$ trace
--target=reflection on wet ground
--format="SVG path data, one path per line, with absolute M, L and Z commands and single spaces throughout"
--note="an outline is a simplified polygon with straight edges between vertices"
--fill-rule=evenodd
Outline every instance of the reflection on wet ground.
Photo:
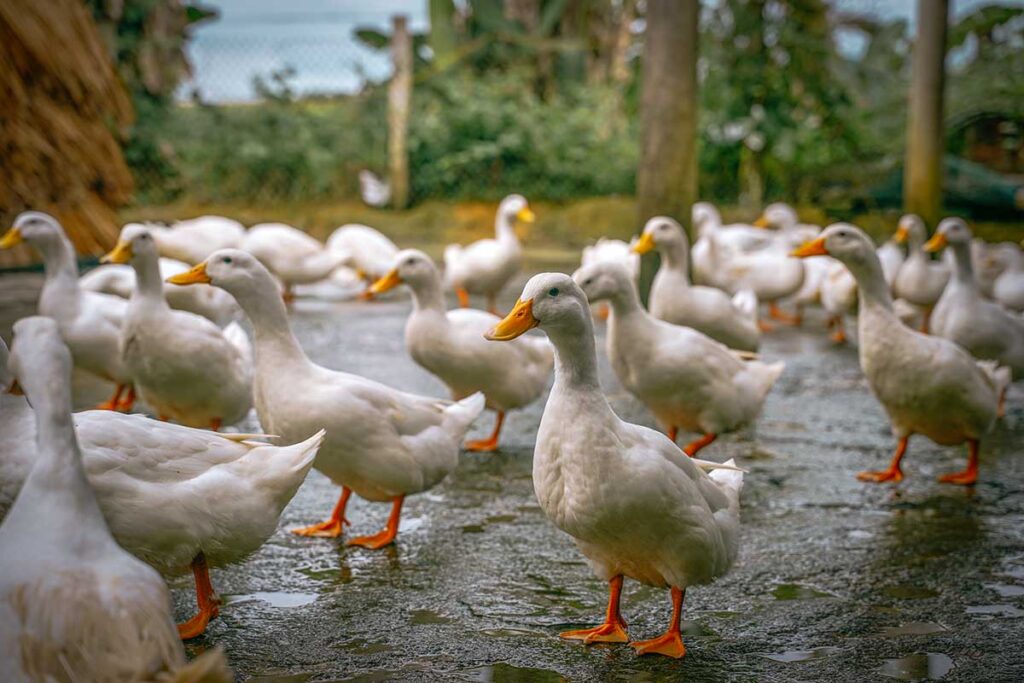
M 936 484 L 938 474 L 963 467 L 964 449 L 938 447 L 922 438 L 912 438 L 900 486 L 868 486 L 855 480 L 855 472 L 887 463 L 893 445 L 886 418 L 861 377 L 854 348 L 832 348 L 813 315 L 804 331 L 783 329 L 767 337 L 761 355 L 788 362 L 757 427 L 720 438 L 701 455 L 717 460 L 733 457 L 750 470 L 743 495 L 744 519 L 740 557 L 733 571 L 713 586 L 688 590 L 685 612 L 688 655 L 680 661 L 636 657 L 629 647 L 559 641 L 558 631 L 596 624 L 603 614 L 606 593 L 570 540 L 547 523 L 534 498 L 531 476 L 532 445 L 543 405 L 509 414 L 502 449 L 492 454 L 463 454 L 459 468 L 433 492 L 408 498 L 397 546 L 378 552 L 289 535 L 284 529 L 324 518 L 338 491 L 314 471 L 284 514 L 281 531 L 243 565 L 213 571 L 214 584 L 228 600 L 206 635 L 188 645 L 193 653 L 221 644 L 240 678 L 262 681 L 752 681 L 873 680 L 1024 681 L 1024 393 L 1020 382 L 1011 390 L 1007 415 L 983 444 L 981 481 L 973 492 Z M 444 387 L 405 356 L 402 331 L 409 304 L 402 298 L 378 303 L 298 304 L 292 316 L 299 338 L 314 360 L 414 391 L 443 396 Z M 652 637 L 663 630 L 671 609 L 668 593 L 626 581 L 622 608 L 633 638 Z M 653 425 L 650 416 L 621 389 L 602 356 L 602 380 L 614 407 L 624 418 Z M 382 528 L 388 507 L 357 500 L 350 506 L 351 534 L 372 533 Z M 176 614 L 183 619 L 195 609 L 189 579 L 172 584 Z M 470 436 L 485 436 L 492 423 L 487 416 Z

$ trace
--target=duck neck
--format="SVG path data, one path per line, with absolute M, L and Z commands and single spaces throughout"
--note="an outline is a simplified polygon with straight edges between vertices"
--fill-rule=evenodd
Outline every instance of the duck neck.
M 440 276 L 435 273 L 431 278 L 411 285 L 414 309 L 414 313 L 427 312 L 434 312 L 445 314 L 447 309 L 444 300 Z
M 662 263 L 661 267 L 678 273 L 682 275 L 684 280 L 688 281 L 688 246 L 683 240 L 665 245 L 658 250 L 661 257 Z
M 959 287 L 972 289 L 976 289 L 976 281 L 974 275 L 969 243 L 957 242 L 952 242 L 949 247 L 952 251 L 955 263 L 953 278 Z
M 595 391 L 600 394 L 601 390 L 598 376 L 596 350 L 592 323 L 587 312 L 587 317 L 581 316 L 563 327 L 553 327 L 546 330 L 555 350 L 555 389 L 590 392 Z
M 514 222 L 514 217 L 509 215 L 506 211 L 499 210 L 496 215 L 495 222 L 495 231 L 496 237 L 499 242 L 518 244 L 518 238 L 515 231 Z
M 159 257 L 154 253 L 140 254 L 131 260 L 136 276 L 136 288 L 132 296 L 133 300 L 143 303 L 148 307 L 156 306 L 167 307 L 163 289 L 163 284 L 159 266 Z
M 48 295 L 58 293 L 64 297 L 70 299 L 76 298 L 79 291 L 77 262 L 74 249 L 69 239 L 61 234 L 53 234 L 33 245 L 43 254 L 45 278 L 44 288 Z
M 870 312 L 887 312 L 893 316 L 893 308 L 892 299 L 889 287 L 885 279 L 881 265 L 876 253 L 872 250 L 868 255 L 867 260 L 862 262 L 853 262 L 845 264 L 857 282 L 860 307 Z
M 254 334 L 256 358 L 257 364 L 272 368 L 275 364 L 292 361 L 310 362 L 292 332 L 283 300 L 272 280 L 267 278 L 250 282 L 250 286 L 241 291 L 232 293 L 252 324 Z
M 634 324 L 641 323 L 646 320 L 647 314 L 642 305 L 636 287 L 629 283 L 622 283 L 617 292 L 609 298 L 612 315 L 612 324 L 617 325 Z

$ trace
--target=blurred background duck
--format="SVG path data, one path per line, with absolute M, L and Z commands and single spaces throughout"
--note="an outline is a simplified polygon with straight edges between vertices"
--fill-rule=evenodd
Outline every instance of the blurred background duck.
M 692 208 L 691 218 L 697 237 L 691 252 L 693 283 L 728 290 L 730 284 L 719 271 L 719 261 L 728 258 L 729 254 L 760 249 L 770 243 L 772 235 L 749 224 L 735 224 L 723 225 L 721 216 L 717 208 L 709 202 L 696 202 Z
M 342 257 L 341 264 L 355 270 L 358 277 L 370 284 L 388 273 L 399 250 L 396 244 L 381 232 L 369 226 L 358 224 L 345 224 L 333 231 L 326 243 L 327 249 Z
M 927 333 L 932 309 L 938 301 L 950 277 L 950 270 L 947 263 L 931 260 L 923 247 L 927 238 L 925 227 L 921 218 L 913 214 L 907 214 L 900 219 L 894 240 L 899 243 L 906 243 L 908 248 L 907 256 L 901 265 L 892 286 L 893 295 L 923 309 L 924 315 L 921 330 Z
M 650 313 L 656 318 L 677 325 L 688 326 L 734 349 L 754 352 L 758 348 L 760 333 L 757 323 L 757 296 L 749 290 L 741 290 L 731 297 L 720 289 L 691 284 L 689 277 L 689 244 L 684 230 L 679 223 L 669 217 L 659 216 L 646 221 L 640 240 L 632 247 L 636 254 L 645 254 L 656 248 L 661 256 L 661 263 L 652 283 L 649 298 Z
M 589 301 L 610 300 L 612 310 L 607 337 L 607 353 L 619 381 L 649 409 L 666 429 L 673 443 L 680 428 L 702 435 L 682 449 L 691 457 L 716 439 L 719 434 L 735 430 L 751 422 L 761 410 L 765 397 L 784 368 L 783 363 L 767 364 L 756 361 L 745 361 L 722 344 L 695 330 L 657 320 L 643 309 L 635 286 L 619 264 L 603 263 L 581 268 L 572 277 Z
M 252 405 L 251 348 L 247 337 L 237 322 L 223 330 L 204 317 L 170 308 L 165 299 L 156 245 L 150 232 L 143 225 L 128 225 L 122 230 L 118 244 L 104 259 L 113 263 L 130 263 L 136 274 L 137 285 L 129 302 L 128 312 L 121 329 L 120 349 L 124 363 L 141 397 L 163 419 L 171 419 L 187 426 L 217 428 L 238 422 L 247 415 Z
M 652 586 L 670 588 L 673 609 L 668 628 L 661 637 L 631 643 L 637 653 L 681 658 L 685 655 L 680 626 L 685 591 L 691 586 L 709 583 L 727 572 L 736 557 L 740 531 L 739 498 L 743 477 L 731 461 L 721 466 L 686 457 L 669 439 L 654 430 L 622 421 L 612 410 L 599 384 L 593 325 L 586 296 L 569 275 L 545 272 L 530 279 L 513 311 L 487 334 L 490 339 L 506 343 L 536 326 L 545 331 L 554 345 L 556 356 L 555 381 L 539 427 L 533 462 L 533 482 L 539 504 L 553 524 L 573 538 L 597 576 L 609 584 L 609 600 L 605 622 L 598 627 L 560 633 L 563 638 L 594 642 L 629 643 L 619 604 L 624 576 Z M 629 283 L 628 273 L 619 265 L 605 263 L 587 267 L 615 269 Z M 719 468 L 707 475 L 705 468 Z
M 440 273 L 427 255 L 417 250 L 405 250 L 398 254 L 389 273 L 374 284 L 371 290 L 374 294 L 383 293 L 401 284 L 407 285 L 413 293 L 413 307 L 405 327 L 405 343 L 407 351 L 418 364 L 436 376 L 448 386 L 453 399 L 460 400 L 478 392 L 483 392 L 487 407 L 497 413 L 494 430 L 488 438 L 467 443 L 464 448 L 473 451 L 492 451 L 498 448 L 500 431 L 507 411 L 526 406 L 538 398 L 547 386 L 553 363 L 553 349 L 546 339 L 534 337 L 522 337 L 509 344 L 495 345 L 484 340 L 484 333 L 501 319 L 493 314 L 472 309 L 446 310 Z
M 1005 265 L 993 284 L 993 297 L 1003 306 L 1018 313 L 1024 313 L 1024 253 L 1018 245 L 1009 242 L 998 245 L 998 257 Z
M 70 375 L 71 357 L 53 320 L 35 316 L 16 322 L 13 367 L 18 384 L 34 407 L 34 445 L 23 444 L 34 460 L 17 501 L 0 525 L 0 679 L 13 682 L 55 680 L 110 681 L 188 681 L 227 682 L 233 680 L 219 648 L 188 664 L 171 616 L 167 587 L 156 571 L 121 548 L 113 538 L 85 474 L 71 415 Z
M 967 444 L 969 455 L 967 469 L 940 477 L 941 482 L 973 486 L 977 478 L 980 439 L 991 429 L 996 417 L 999 397 L 1009 380 L 1009 371 L 992 363 L 979 363 L 961 347 L 949 340 L 920 333 L 901 324 L 893 311 L 891 295 L 884 278 L 881 264 L 870 238 L 855 226 L 839 223 L 828 227 L 820 237 L 798 248 L 793 254 L 802 258 L 829 254 L 845 265 L 857 281 L 859 302 L 858 319 L 858 339 L 860 364 L 873 393 L 886 410 L 898 445 L 889 467 L 883 471 L 859 473 L 858 478 L 869 482 L 902 481 L 901 463 L 911 434 L 921 434 L 941 445 Z
M 24 241 L 41 253 L 45 269 L 45 278 L 37 307 L 38 314 L 56 319 L 63 339 L 69 348 L 76 366 L 115 385 L 114 393 L 109 400 L 97 407 L 110 410 L 131 410 L 135 397 L 130 373 L 123 362 L 120 350 L 120 334 L 127 312 L 127 302 L 120 297 L 84 290 L 79 285 L 77 261 L 73 246 L 56 219 L 42 212 L 26 211 L 17 217 L 12 228 L 0 240 L 0 248 L 9 248 Z
M 953 253 L 955 266 L 953 275 L 934 308 L 932 316 L 932 333 L 955 342 L 978 358 L 993 360 L 1011 369 L 1016 380 L 1024 377 L 1024 317 L 1008 310 L 996 302 L 983 298 L 974 277 L 971 256 L 971 231 L 961 218 L 947 218 L 941 221 L 934 235 L 924 246 L 926 251 L 937 252 L 948 246 Z
M 601 237 L 592 245 L 585 246 L 582 250 L 581 257 L 581 266 L 586 266 L 601 262 L 619 262 L 629 271 L 635 282 L 639 280 L 641 255 L 633 250 L 634 244 L 620 240 Z M 601 320 L 607 320 L 609 313 L 607 301 L 592 305 L 592 311 Z
M 245 227 L 238 221 L 223 216 L 207 215 L 191 219 L 179 221 L 168 227 L 152 224 L 145 224 L 153 236 L 161 256 L 183 262 L 191 266 L 203 260 L 212 252 L 222 248 L 239 248 L 245 238 Z
M 470 305 L 470 295 L 484 295 L 487 299 L 487 311 L 497 313 L 496 298 L 512 277 L 517 274 L 521 267 L 522 251 L 516 231 L 516 223 L 529 224 L 534 222 L 535 216 L 524 197 L 517 194 L 506 196 L 499 205 L 495 220 L 495 238 L 481 239 L 466 246 L 449 244 L 444 251 L 445 277 L 448 284 L 455 290 L 462 308 Z
M 251 254 L 279 279 L 284 288 L 282 295 L 286 302 L 291 302 L 295 298 L 293 289 L 295 285 L 316 283 L 327 278 L 344 262 L 345 257 L 330 250 L 317 240 L 300 230 L 282 223 L 265 223 L 251 226 L 239 248 Z
M 173 284 L 207 283 L 231 292 L 249 318 L 255 334 L 256 359 L 254 389 L 256 408 L 263 428 L 289 441 L 324 428 L 327 434 L 314 465 L 343 490 L 329 520 L 293 532 L 302 536 L 340 537 L 351 492 L 373 502 L 392 502 L 392 511 L 385 529 L 377 534 L 350 539 L 347 544 L 379 549 L 395 541 L 404 497 L 433 488 L 457 466 L 460 446 L 468 430 L 485 405 L 482 393 L 455 402 L 414 395 L 356 375 L 327 369 L 311 362 L 292 333 L 285 304 L 275 293 L 275 284 L 268 270 L 249 253 L 224 249 L 183 275 L 170 278 Z

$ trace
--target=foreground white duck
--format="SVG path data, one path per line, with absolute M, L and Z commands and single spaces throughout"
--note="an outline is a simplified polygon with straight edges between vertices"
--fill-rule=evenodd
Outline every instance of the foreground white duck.
M 996 417 L 998 398 L 1009 379 L 1008 372 L 992 363 L 979 363 L 958 345 L 948 340 L 920 333 L 901 324 L 893 311 L 892 300 L 873 244 L 868 236 L 852 225 L 840 223 L 828 227 L 819 238 L 800 247 L 793 253 L 798 256 L 830 255 L 844 263 L 858 282 L 858 335 L 860 363 L 873 393 L 887 412 L 898 446 L 888 470 L 861 473 L 857 477 L 864 482 L 902 481 L 901 463 L 910 435 L 921 434 L 942 445 L 968 444 L 969 460 L 966 470 L 940 477 L 941 482 L 969 485 L 976 483 L 980 439 L 990 430 Z
M 632 250 L 641 255 L 657 249 L 661 257 L 661 263 L 652 283 L 649 298 L 650 313 L 656 318 L 677 325 L 690 327 L 733 349 L 756 352 L 761 335 L 757 323 L 757 299 L 753 292 L 743 289 L 731 297 L 720 289 L 689 284 L 689 246 L 687 237 L 681 225 L 670 217 L 658 216 L 647 221 L 640 238 Z
M 924 224 L 920 217 L 909 213 L 900 219 L 894 238 L 898 243 L 908 243 L 908 253 L 892 284 L 892 291 L 894 296 L 924 309 L 922 331 L 928 332 L 931 312 L 942 293 L 950 277 L 948 264 L 931 260 L 923 248 L 927 237 Z
M 1005 307 L 1019 313 L 1024 312 L 1024 252 L 1016 245 L 1012 243 L 1004 243 L 997 246 L 998 257 L 1004 264 L 1004 268 L 994 282 L 993 287 L 993 295 L 996 300 Z
M 191 266 L 203 260 L 212 252 L 224 248 L 239 248 L 245 237 L 245 228 L 240 222 L 223 216 L 207 215 L 195 218 L 179 221 L 170 227 L 148 224 L 144 225 L 153 234 L 161 256 L 181 261 Z
M 625 575 L 654 587 L 671 587 L 673 611 L 667 632 L 659 638 L 632 643 L 638 654 L 660 654 L 677 658 L 686 654 L 679 627 L 686 588 L 707 583 L 727 572 L 736 557 L 739 533 L 739 496 L 743 477 L 731 461 L 722 466 L 686 457 L 669 439 L 654 430 L 620 420 L 612 410 L 599 384 L 593 327 L 586 296 L 568 275 L 545 272 L 530 279 L 513 311 L 487 334 L 491 340 L 508 341 L 537 326 L 546 331 L 556 350 L 555 381 L 539 427 L 533 463 L 534 489 L 542 509 L 555 526 L 572 536 L 598 576 L 609 583 L 610 594 L 605 623 L 595 628 L 564 632 L 561 637 L 592 642 L 629 642 L 619 608 L 619 599 Z M 703 468 L 720 468 L 708 475 Z
M 698 331 L 657 320 L 643 309 L 635 286 L 620 265 L 606 263 L 580 268 L 572 277 L 590 301 L 609 300 L 612 308 L 607 337 L 608 356 L 620 382 L 644 404 L 666 428 L 670 439 L 674 442 L 679 428 L 700 433 L 701 437 L 684 447 L 683 451 L 692 456 L 716 439 L 719 434 L 735 430 L 751 422 L 760 411 L 766 396 L 784 368 L 784 363 L 765 364 L 758 361 L 745 361 L 725 346 Z
M 166 284 L 163 288 L 168 305 L 175 309 L 186 311 L 205 317 L 223 327 L 229 324 L 239 316 L 240 310 L 230 295 L 213 287 L 180 287 Z M 89 270 L 79 278 L 79 286 L 86 290 L 117 296 L 129 300 L 136 287 L 136 279 L 134 271 L 131 266 L 109 263 Z M 161 257 L 159 263 L 161 277 L 165 278 L 188 270 L 190 265 L 177 260 Z
M 281 281 L 284 287 L 283 295 L 286 301 L 294 300 L 293 286 L 318 282 L 326 278 L 343 263 L 344 257 L 329 250 L 317 240 L 304 232 L 286 224 L 278 223 L 265 223 L 251 226 L 239 248 L 254 256 Z
M 20 385 L 35 408 L 36 438 L 24 448 L 32 454 L 33 466 L 12 509 L 0 525 L 0 680 L 11 683 L 35 681 L 232 681 L 220 649 L 208 652 L 188 665 L 171 614 L 168 591 L 159 574 L 121 548 L 113 538 L 83 470 L 82 459 L 72 422 L 70 386 L 71 358 L 53 319 L 32 316 L 16 323 L 12 366 Z
M 456 403 L 407 393 L 356 375 L 330 370 L 311 362 L 292 333 L 284 303 L 275 293 L 276 286 L 268 270 L 249 254 L 234 249 L 217 252 L 189 272 L 169 279 L 174 284 L 207 283 L 231 292 L 250 319 L 255 335 L 256 367 L 254 389 L 256 408 L 263 427 L 287 440 L 324 428 L 327 435 L 314 466 L 342 488 L 341 496 L 329 520 L 294 532 L 301 535 L 336 537 L 341 535 L 347 501 L 353 491 L 367 500 L 393 503 L 387 527 L 378 534 L 353 538 L 347 544 L 379 548 L 395 541 L 404 497 L 432 488 L 458 465 L 459 448 L 469 427 L 484 408 L 484 396 L 478 393 Z
M 581 266 L 587 266 L 595 263 L 610 261 L 618 262 L 625 266 L 636 282 L 639 278 L 641 261 L 640 255 L 633 250 L 631 244 L 621 240 L 601 237 L 595 244 L 584 247 L 581 254 Z M 601 320 L 607 320 L 609 313 L 607 301 L 592 306 L 592 309 Z
M 406 324 L 405 335 L 406 348 L 415 361 L 446 384 L 455 400 L 483 391 L 487 407 L 498 414 L 491 437 L 467 443 L 464 447 L 472 451 L 492 451 L 497 449 L 506 412 L 533 403 L 546 388 L 553 364 L 553 349 L 546 339 L 534 337 L 522 337 L 509 344 L 497 345 L 487 342 L 482 335 L 501 319 L 491 313 L 470 309 L 446 310 L 441 278 L 432 260 L 420 250 L 405 250 L 398 254 L 389 273 L 371 287 L 373 294 L 386 292 L 400 284 L 406 284 L 413 292 L 413 309 Z
M 327 248 L 342 257 L 342 264 L 356 270 L 358 276 L 369 282 L 373 282 L 387 274 L 391 268 L 399 249 L 395 243 L 381 232 L 371 227 L 359 224 L 346 224 L 336 229 L 329 237 L 326 243 Z
M 939 251 L 948 245 L 954 256 L 955 266 L 953 276 L 933 310 L 932 319 L 932 333 L 955 342 L 979 359 L 990 359 L 1010 368 L 1015 379 L 1024 378 L 1024 318 L 983 297 L 973 274 L 971 255 L 971 231 L 961 218 L 946 218 L 940 222 L 935 234 L 923 247 L 928 251 Z
M 0 240 L 0 248 L 8 248 L 25 241 L 43 255 L 45 278 L 37 308 L 38 312 L 57 321 L 64 341 L 70 349 L 76 366 L 116 385 L 113 396 L 97 408 L 112 410 L 130 410 L 134 402 L 134 391 L 131 386 L 131 376 L 121 359 L 119 344 L 121 330 L 127 311 L 127 303 L 121 298 L 84 290 L 79 286 L 77 262 L 74 248 L 56 219 L 42 212 L 26 211 L 17 217 L 12 228 Z
M 224 331 L 204 317 L 170 308 L 165 299 L 156 246 L 149 231 L 142 225 L 129 225 L 123 228 L 117 246 L 104 259 L 114 263 L 130 263 L 136 274 L 137 286 L 131 297 L 127 316 L 122 327 L 120 347 L 124 363 L 134 379 L 136 388 L 143 399 L 160 417 L 195 427 L 209 427 L 215 431 L 222 426 L 236 423 L 247 415 L 252 405 L 251 350 L 245 332 L 235 323 Z
M 464 247 L 457 244 L 449 244 L 444 250 L 445 277 L 448 284 L 455 289 L 462 307 L 469 307 L 471 293 L 487 297 L 488 312 L 496 313 L 496 297 L 521 267 L 521 249 L 515 228 L 516 222 L 533 223 L 535 217 L 525 198 L 514 193 L 503 199 L 498 208 L 495 220 L 495 238 L 479 240 Z

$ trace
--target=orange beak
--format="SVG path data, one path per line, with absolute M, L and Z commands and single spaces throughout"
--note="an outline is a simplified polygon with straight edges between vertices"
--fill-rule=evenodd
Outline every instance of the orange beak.
M 771 226 L 766 216 L 762 215 L 754 221 L 752 225 L 759 228 L 763 229 L 767 229 Z
M 508 341 L 518 337 L 537 326 L 540 322 L 532 315 L 532 299 L 528 301 L 519 300 L 509 314 L 483 336 L 487 339 L 493 341 Z
M 123 241 L 118 241 L 115 248 L 101 258 L 101 263 L 107 263 L 124 264 L 129 262 L 133 255 L 131 243 Z
M 167 283 L 178 285 L 203 284 L 207 284 L 212 281 L 206 271 L 206 262 L 201 262 L 189 270 L 170 277 L 166 279 Z
M 904 227 L 899 227 L 895 233 L 894 238 L 895 242 L 902 244 L 906 242 L 908 238 L 908 230 Z
M 938 252 L 948 245 L 948 241 L 944 233 L 936 233 L 923 245 L 923 249 L 928 252 Z
M 380 294 L 390 290 L 402 283 L 402 281 L 398 273 L 397 269 L 392 269 L 389 273 L 375 281 L 370 287 L 368 291 L 372 294 Z
M 825 240 L 822 236 L 817 239 L 807 242 L 791 252 L 791 256 L 801 258 L 828 255 L 828 252 L 825 246 Z
M 18 227 L 11 227 L 0 239 L 0 249 L 6 249 L 11 248 L 23 241 L 23 237 Z
M 632 246 L 631 251 L 637 254 L 642 255 L 646 254 L 653 250 L 656 246 L 653 238 L 650 233 L 643 233 L 637 242 Z

